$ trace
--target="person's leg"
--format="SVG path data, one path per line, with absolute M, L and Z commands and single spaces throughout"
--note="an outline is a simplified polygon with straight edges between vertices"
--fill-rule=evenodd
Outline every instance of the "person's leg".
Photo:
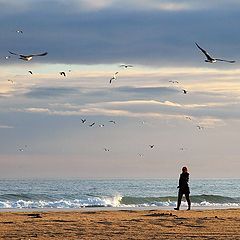
M 185 193 L 185 195 L 188 205 L 188 210 L 192 209 L 191 208 L 191 203 L 189 195 L 189 193 Z
M 179 210 L 180 207 L 183 194 L 182 191 L 179 190 L 178 195 L 177 207 L 173 209 L 178 210 Z

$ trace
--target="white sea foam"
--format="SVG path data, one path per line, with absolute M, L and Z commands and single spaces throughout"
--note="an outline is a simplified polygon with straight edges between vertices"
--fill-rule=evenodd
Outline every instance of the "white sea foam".
M 72 208 L 93 207 L 120 207 L 120 203 L 122 198 L 122 196 L 118 194 L 117 195 L 110 197 L 93 197 L 85 199 L 79 199 L 69 200 L 63 199 L 55 201 L 51 201 L 41 200 L 36 201 L 24 200 L 20 199 L 16 201 L 0 201 L 0 208 L 15 208 L 19 209 L 26 208 Z
M 73 200 L 65 200 L 63 199 L 55 201 L 47 201 L 43 200 L 35 201 L 27 201 L 23 200 L 13 201 L 0 201 L 0 208 L 5 209 L 40 209 L 45 208 L 62 209 L 66 208 L 67 209 L 74 209 L 88 207 L 122 207 L 126 208 L 127 207 L 131 208 L 148 207 L 174 207 L 177 203 L 173 201 L 159 202 L 150 203 L 136 204 L 121 204 L 122 196 L 118 195 L 111 197 L 104 197 L 100 198 L 100 197 L 91 198 L 84 200 L 77 199 Z M 223 208 L 230 207 L 240 207 L 240 203 L 212 203 L 204 201 L 200 203 L 192 203 L 192 207 L 225 207 Z M 180 206 L 187 207 L 187 202 L 183 201 Z

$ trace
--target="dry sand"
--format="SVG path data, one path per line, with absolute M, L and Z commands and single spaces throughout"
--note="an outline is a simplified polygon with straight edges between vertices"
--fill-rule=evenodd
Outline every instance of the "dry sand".
M 0 212 L 0 239 L 22 239 L 26 240 L 31 239 L 92 239 L 96 240 L 101 239 L 137 239 L 141 240 L 154 239 L 198 239 L 214 239 L 219 240 L 240 239 L 240 209 L 210 210 L 173 211 L 163 210 L 142 210 L 98 211 L 93 210 L 91 211 L 74 211 L 22 212 Z

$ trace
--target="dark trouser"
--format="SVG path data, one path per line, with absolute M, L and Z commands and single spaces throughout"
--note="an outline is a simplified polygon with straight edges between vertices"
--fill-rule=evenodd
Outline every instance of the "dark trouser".
M 178 198 L 177 207 L 179 210 L 181 203 L 181 202 L 183 195 L 184 194 L 188 204 L 188 208 L 189 210 L 191 206 L 191 202 L 189 196 L 190 192 L 189 191 L 185 191 L 179 190 L 178 194 Z

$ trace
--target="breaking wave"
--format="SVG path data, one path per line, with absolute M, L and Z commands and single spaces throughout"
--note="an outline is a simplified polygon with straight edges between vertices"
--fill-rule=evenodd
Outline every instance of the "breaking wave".
M 74 209 L 88 207 L 151 207 L 155 206 L 164 207 L 168 207 L 176 206 L 177 199 L 175 196 L 157 197 L 139 197 L 121 196 L 119 193 L 114 196 L 92 196 L 81 198 L 73 198 L 65 196 L 58 199 L 45 194 L 4 194 L 0 196 L 0 209 L 41 209 L 46 208 L 59 209 Z M 240 198 L 234 198 L 226 197 L 218 195 L 191 195 L 192 206 L 225 207 L 240 207 Z M 183 197 L 183 201 L 182 206 L 187 205 Z

